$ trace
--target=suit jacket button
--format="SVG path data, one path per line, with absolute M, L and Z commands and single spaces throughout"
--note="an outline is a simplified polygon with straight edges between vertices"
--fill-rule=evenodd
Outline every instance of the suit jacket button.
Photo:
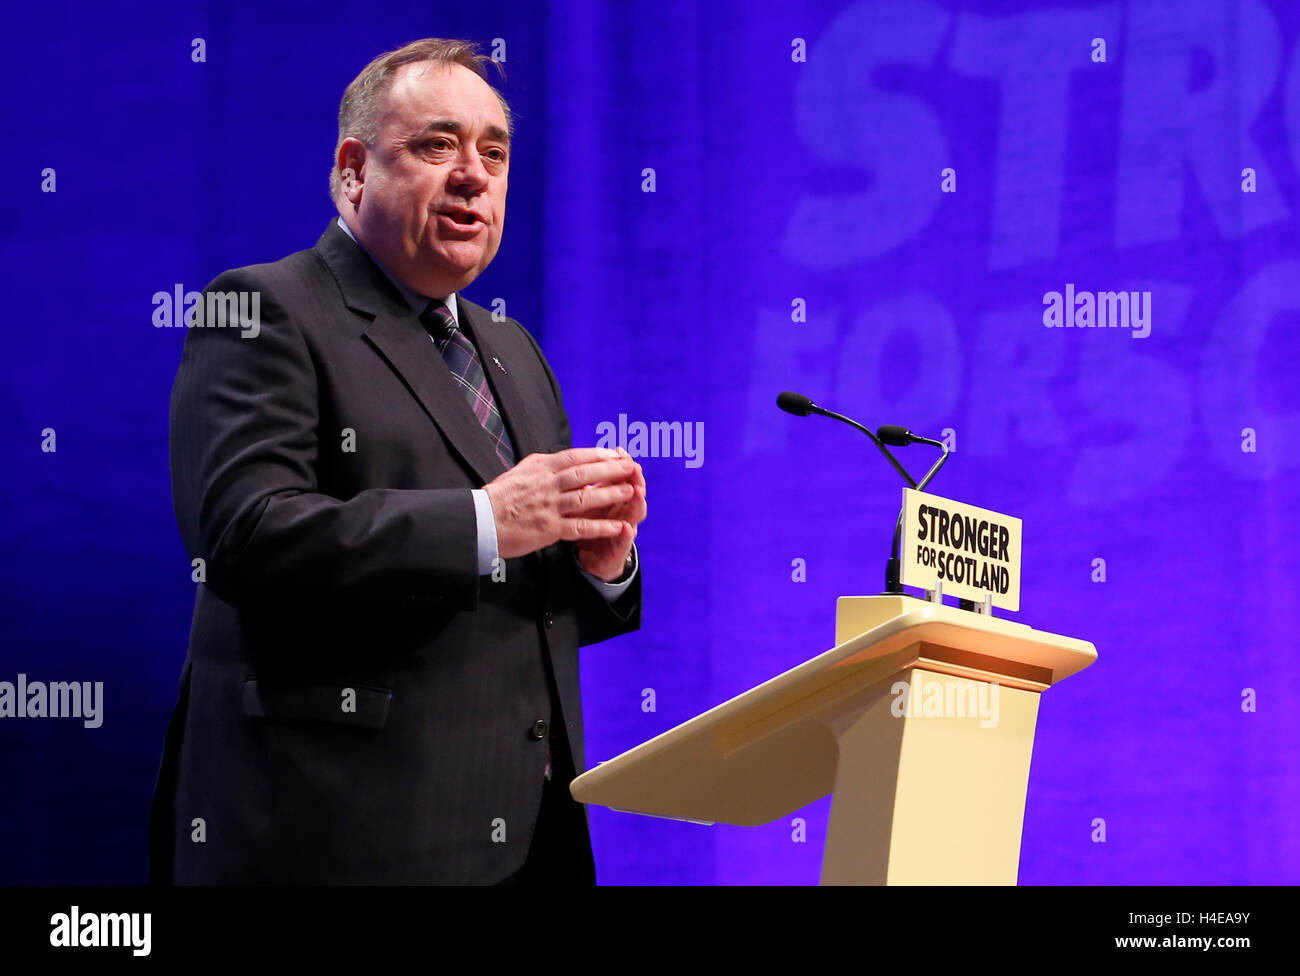
M 541 740 L 545 738 L 548 730 L 548 724 L 545 720 L 539 719 L 533 723 L 530 729 L 530 734 L 534 740 Z
M 554 618 L 550 611 L 544 613 L 543 621 L 546 628 L 548 629 L 552 627 L 554 623 Z

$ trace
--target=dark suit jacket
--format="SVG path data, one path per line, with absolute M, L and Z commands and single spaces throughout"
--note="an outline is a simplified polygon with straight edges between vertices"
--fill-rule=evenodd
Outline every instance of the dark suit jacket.
M 273 263 L 226 271 L 204 292 L 260 292 L 260 335 L 207 325 L 189 329 L 171 399 L 171 463 L 176 514 L 188 554 L 205 561 L 177 703 L 167 734 L 151 819 L 150 880 L 181 883 L 494 882 L 521 868 L 539 809 L 548 736 L 539 722 L 564 721 L 575 769 L 585 769 L 577 648 L 639 627 L 641 577 L 612 605 L 580 574 L 568 542 L 507 563 L 502 583 L 478 574 L 476 520 L 470 493 L 505 470 L 426 332 L 387 277 L 333 221 L 315 246 Z M 513 319 L 494 323 L 486 310 L 458 295 L 461 326 L 477 346 L 518 457 L 570 447 L 570 429 L 555 378 L 534 339 Z M 547 668 L 559 695 L 553 716 Z

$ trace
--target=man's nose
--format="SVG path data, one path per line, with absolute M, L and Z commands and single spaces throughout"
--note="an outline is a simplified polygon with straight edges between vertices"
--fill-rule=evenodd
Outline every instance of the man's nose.
M 478 151 L 473 147 L 468 147 L 458 155 L 456 166 L 450 175 L 452 184 L 457 187 L 472 191 L 480 191 L 486 187 L 488 182 L 488 174 Z

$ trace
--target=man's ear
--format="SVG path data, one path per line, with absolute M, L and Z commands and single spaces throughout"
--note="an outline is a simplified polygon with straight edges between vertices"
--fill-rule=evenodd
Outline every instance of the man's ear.
M 356 137 L 349 137 L 340 143 L 337 162 L 339 169 L 343 195 L 355 208 L 359 205 L 362 195 L 366 157 L 366 146 Z

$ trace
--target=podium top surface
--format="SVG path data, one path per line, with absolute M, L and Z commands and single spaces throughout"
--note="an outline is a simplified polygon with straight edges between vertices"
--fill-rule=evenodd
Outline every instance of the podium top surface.
M 668 818 L 750 825 L 767 823 L 826 795 L 833 789 L 837 749 L 835 738 L 823 722 L 827 715 L 911 666 L 1038 693 L 1094 663 L 1097 653 L 1091 642 L 1039 631 L 1021 623 L 904 596 L 841 597 L 838 609 L 839 642 L 832 648 L 580 775 L 570 786 L 576 801 Z M 853 636 L 844 639 L 846 626 Z

